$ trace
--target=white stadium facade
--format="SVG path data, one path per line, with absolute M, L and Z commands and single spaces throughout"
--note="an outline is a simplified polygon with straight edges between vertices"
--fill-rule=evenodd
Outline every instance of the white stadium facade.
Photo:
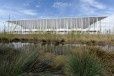
M 114 34 L 114 15 L 110 15 L 112 16 L 94 17 L 88 17 L 72 18 L 63 18 L 47 19 L 40 19 L 26 20 L 22 19 L 24 20 L 15 20 L 1 21 L 0 24 L 0 31 L 3 32 L 7 32 L 15 34 L 29 34 L 33 33 L 46 32 L 58 33 L 62 34 L 72 32 L 72 31 L 74 32 L 87 33 L 94 34 L 92 33 L 97 34 L 97 33 L 104 34 Z

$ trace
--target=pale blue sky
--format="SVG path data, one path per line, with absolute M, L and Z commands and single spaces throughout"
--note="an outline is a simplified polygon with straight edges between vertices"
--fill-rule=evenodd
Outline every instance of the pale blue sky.
M 49 18 L 53 17 L 51 18 L 60 17 L 69 17 L 86 16 L 101 16 L 110 15 L 114 13 L 114 0 L 0 0 L 0 19 L 8 19 L 9 14 L 11 17 L 11 19 L 15 19 L 28 18 L 28 19 L 33 18 Z

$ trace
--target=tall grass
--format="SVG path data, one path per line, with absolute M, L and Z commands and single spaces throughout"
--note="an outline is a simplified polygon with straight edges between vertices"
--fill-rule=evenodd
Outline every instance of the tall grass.
M 65 67 L 65 72 L 67 76 L 106 76 L 107 71 L 105 67 L 105 64 L 98 58 L 93 54 L 89 54 L 88 52 L 80 52 L 79 54 L 79 52 L 75 54 L 72 54 L 69 58 L 67 63 Z
M 27 72 L 27 69 L 25 69 L 29 67 L 29 65 L 31 65 L 34 61 L 35 63 L 36 58 L 37 60 L 38 55 L 37 51 L 32 50 L 34 51 L 30 51 L 26 53 L 16 50 L 13 49 L 8 47 L 2 47 L 4 48 L 0 47 L 3 49 L 0 49 L 0 52 L 2 52 L 0 55 L 0 76 L 17 76 L 25 72 Z
M 113 63 L 109 66 L 109 64 L 112 58 L 111 58 L 114 54 L 111 54 L 111 57 L 110 56 L 110 54 L 96 47 L 90 46 L 79 46 L 78 48 L 75 46 L 71 47 L 73 46 L 67 45 L 67 46 L 62 45 L 56 46 L 48 44 L 44 46 L 35 44 L 26 45 L 18 49 L 13 48 L 15 47 L 6 46 L 4 43 L 2 47 L 0 44 L 0 76 L 19 76 L 23 75 L 26 76 L 33 76 L 30 74 L 37 74 L 39 76 L 52 76 L 57 74 L 58 76 L 58 72 L 60 74 L 64 74 L 65 72 L 65 76 L 111 76 L 109 70 L 111 68 L 107 68 L 110 67 L 111 66 L 112 71 L 114 68 L 112 64 L 114 64 Z

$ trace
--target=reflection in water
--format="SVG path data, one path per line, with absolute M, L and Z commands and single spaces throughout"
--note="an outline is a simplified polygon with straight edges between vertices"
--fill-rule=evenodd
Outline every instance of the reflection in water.
M 69 44 L 54 46 L 56 45 L 50 44 L 43 45 L 40 43 L 35 44 L 37 43 L 33 44 L 35 43 L 26 43 L 18 42 L 14 42 L 12 43 L 0 43 L 0 46 L 5 46 L 5 45 L 13 48 L 20 49 L 27 49 L 25 50 L 29 49 L 30 50 L 31 49 L 32 51 L 32 47 L 37 48 L 37 50 L 44 50 L 50 52 L 61 53 L 59 54 L 64 53 L 77 47 L 82 46 L 86 46 L 86 44 Z M 96 46 L 99 47 L 106 51 L 114 51 L 114 46 L 110 45 L 107 45 L 103 46 Z

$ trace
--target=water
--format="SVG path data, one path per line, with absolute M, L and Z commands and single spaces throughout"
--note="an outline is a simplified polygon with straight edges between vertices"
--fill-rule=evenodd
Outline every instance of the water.
M 45 51 L 52 52 L 60 54 L 64 53 L 76 48 L 77 47 L 86 46 L 86 44 L 67 44 L 61 45 L 61 44 L 56 46 L 52 44 L 41 45 L 43 44 L 39 43 L 35 44 L 37 43 L 33 44 L 35 43 L 27 43 L 17 42 L 13 42 L 11 43 L 0 43 L 0 46 L 6 46 L 4 45 L 17 49 L 23 49 L 28 50 L 26 49 L 32 50 L 32 48 L 36 48 L 37 50 L 41 50 Z M 97 45 L 96 47 L 98 47 L 104 50 L 105 51 L 114 51 L 114 46 L 113 45 L 109 45 L 101 46 Z

